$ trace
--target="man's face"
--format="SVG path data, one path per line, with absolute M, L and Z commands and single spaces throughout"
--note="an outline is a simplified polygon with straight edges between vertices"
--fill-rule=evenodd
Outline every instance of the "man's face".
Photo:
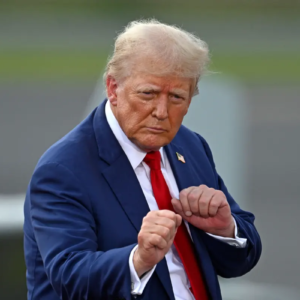
M 142 73 L 138 73 L 129 77 L 120 83 L 116 82 L 112 77 L 108 78 L 107 85 L 108 97 L 112 105 L 112 110 L 122 129 L 128 138 L 143 151 L 155 151 L 164 146 L 170 143 L 175 136 L 179 129 L 183 119 L 187 112 L 191 101 L 193 80 L 184 78 L 172 77 L 159 77 Z

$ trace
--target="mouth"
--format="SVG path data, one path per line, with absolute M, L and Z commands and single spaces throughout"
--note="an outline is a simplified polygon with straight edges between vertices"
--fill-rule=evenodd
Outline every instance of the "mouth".
M 157 127 L 147 127 L 148 130 L 155 133 L 162 133 L 168 131 L 164 129 L 165 128 Z

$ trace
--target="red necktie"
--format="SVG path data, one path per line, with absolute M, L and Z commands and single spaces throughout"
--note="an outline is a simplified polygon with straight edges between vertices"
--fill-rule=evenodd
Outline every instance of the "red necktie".
M 174 240 L 174 244 L 183 264 L 186 273 L 189 279 L 191 286 L 191 290 L 196 300 L 207 300 L 208 298 L 207 293 L 202 274 L 197 261 L 193 244 L 190 237 L 186 227 L 183 221 L 178 229 Z M 161 171 L 161 158 L 159 150 L 154 152 L 149 152 L 146 156 L 144 160 L 146 164 L 150 167 L 150 174 L 152 187 L 154 196 L 160 210 L 165 209 L 169 210 L 174 211 L 173 207 L 171 203 L 171 196 L 167 185 Z

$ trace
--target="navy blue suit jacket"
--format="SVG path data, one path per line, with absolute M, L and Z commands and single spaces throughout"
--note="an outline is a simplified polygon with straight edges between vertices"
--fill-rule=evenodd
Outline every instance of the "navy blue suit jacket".
M 143 217 L 150 211 L 136 176 L 126 156 L 113 134 L 106 120 L 103 102 L 79 125 L 50 148 L 46 152 L 38 162 L 27 191 L 25 206 L 24 243 L 27 274 L 28 299 L 44 300 L 75 299 L 132 299 L 130 273 L 128 260 L 131 251 L 137 243 L 137 235 L 140 229 Z M 239 249 L 217 240 L 191 225 L 190 227 L 198 258 L 211 299 L 218 300 L 221 296 L 217 275 L 229 278 L 243 275 L 255 266 L 260 256 L 261 244 L 259 236 L 253 224 L 254 217 L 251 213 L 241 210 L 227 190 L 221 178 L 216 172 L 212 154 L 206 141 L 199 135 L 182 126 L 173 141 L 165 147 L 179 190 L 192 186 L 203 184 L 223 191 L 227 197 L 241 237 L 247 238 L 248 242 L 245 248 Z M 174 299 L 168 268 L 164 258 L 159 264 L 139 299 L 157 299 L 161 300 Z M 177 159 L 176 152 L 182 154 L 186 161 L 185 165 Z

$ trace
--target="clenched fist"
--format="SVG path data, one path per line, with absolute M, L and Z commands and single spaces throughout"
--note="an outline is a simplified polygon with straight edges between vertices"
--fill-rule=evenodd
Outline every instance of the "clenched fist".
M 233 218 L 231 214 L 231 210 L 226 197 L 222 191 L 209 188 L 205 185 L 201 185 L 197 187 L 190 187 L 185 189 L 180 192 L 179 199 L 172 199 L 172 203 L 175 211 L 183 217 L 187 221 L 196 227 L 208 233 L 225 237 L 234 237 L 234 233 L 235 227 Z
M 181 224 L 182 220 L 181 216 L 171 211 L 167 210 L 160 210 L 158 211 L 151 211 L 144 217 L 141 229 L 138 235 L 138 246 L 134 254 L 133 259 L 133 263 L 136 271 L 139 277 L 146 272 L 153 268 L 156 264 L 162 260 L 170 248 L 173 242 L 177 229 Z

